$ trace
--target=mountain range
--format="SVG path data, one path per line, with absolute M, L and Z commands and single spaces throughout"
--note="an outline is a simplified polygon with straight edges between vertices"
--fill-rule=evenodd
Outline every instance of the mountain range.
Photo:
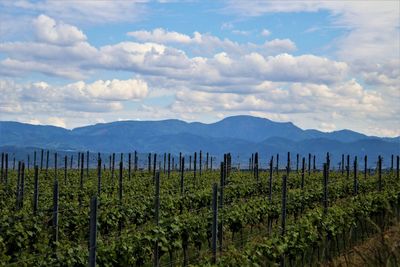
M 71 130 L 53 126 L 34 125 L 23 123 L 7 121 L 0 122 L 0 150 L 5 151 L 11 151 L 15 152 L 43 148 L 58 151 L 84 151 L 88 150 L 94 152 L 131 152 L 135 150 L 143 153 L 152 152 L 162 153 L 169 152 L 176 155 L 180 152 L 186 154 L 201 150 L 219 156 L 226 152 L 230 152 L 245 162 L 252 153 L 258 151 L 262 157 L 268 157 L 276 154 L 297 153 L 304 155 L 311 153 L 321 158 L 329 151 L 335 161 L 339 161 L 342 153 L 360 157 L 368 154 L 371 162 L 376 162 L 377 155 L 381 155 L 388 160 L 392 154 L 398 155 L 400 151 L 400 137 L 390 138 L 369 136 L 349 130 L 343 130 L 331 132 L 323 132 L 316 130 L 304 130 L 289 122 L 276 122 L 263 118 L 248 116 L 233 116 L 214 123 L 208 124 L 197 122 L 190 123 L 179 120 L 145 121 L 122 121 L 107 123 L 103 123 L 76 128 Z

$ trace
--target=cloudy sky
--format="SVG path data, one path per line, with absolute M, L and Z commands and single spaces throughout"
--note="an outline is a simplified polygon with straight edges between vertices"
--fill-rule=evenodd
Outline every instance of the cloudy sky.
M 230 115 L 247 114 L 268 118 L 277 121 L 291 121 L 302 128 L 314 128 L 326 131 L 340 130 L 346 128 L 372 135 L 385 136 L 400 136 L 400 6 L 399 1 L 160 1 L 99 1 L 1 0 L 0 8 L 0 120 L 12 120 L 37 124 L 48 124 L 71 128 L 83 125 L 120 120 L 150 120 L 176 118 L 191 121 L 213 122 Z

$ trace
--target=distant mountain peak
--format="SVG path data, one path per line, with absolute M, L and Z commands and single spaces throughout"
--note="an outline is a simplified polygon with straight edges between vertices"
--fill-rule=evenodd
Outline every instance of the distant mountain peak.
M 14 122 L 0 122 L 0 146 L 31 147 L 37 147 L 76 150 L 86 150 L 104 152 L 119 152 L 136 150 L 141 151 L 186 152 L 192 152 L 200 149 L 214 153 L 223 153 L 228 152 L 237 153 L 287 151 L 299 152 L 307 150 L 324 153 L 329 151 L 345 153 L 349 151 L 376 151 L 382 153 L 389 151 L 394 154 L 398 153 L 400 145 L 400 138 L 387 138 L 371 137 L 346 129 L 327 133 L 316 130 L 303 130 L 290 122 L 275 122 L 267 118 L 239 115 L 225 118 L 213 123 L 189 122 L 173 119 L 154 121 L 142 121 L 134 120 L 120 121 L 90 125 L 69 130 L 60 127 L 36 125 Z

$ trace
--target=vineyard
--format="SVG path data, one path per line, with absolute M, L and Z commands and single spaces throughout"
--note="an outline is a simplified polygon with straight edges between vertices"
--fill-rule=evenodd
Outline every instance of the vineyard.
M 81 153 L 70 155 L 42 153 L 31 155 L 29 162 L 11 160 L 8 154 L 2 152 L 0 192 L 0 266 L 126 266 L 311 266 L 328 265 L 354 247 L 398 224 L 400 220 L 400 197 L 399 156 L 392 156 L 389 167 L 383 168 L 383 158 L 377 157 L 375 166 L 367 166 L 367 160 L 343 155 L 339 168 L 334 168 L 328 152 L 325 159 L 317 159 L 323 168 L 316 168 L 313 155 L 291 157 L 290 153 L 284 156 L 285 167 L 280 169 L 277 156 L 267 159 L 260 159 L 257 153 L 253 154 L 245 168 L 232 161 L 232 155 L 226 154 L 218 164 L 215 158 L 201 152 L 191 155 L 149 154 L 139 162 L 138 153 L 114 154 L 110 155 Z M 374 266 L 400 266 L 399 243 L 392 250 L 386 249 Z

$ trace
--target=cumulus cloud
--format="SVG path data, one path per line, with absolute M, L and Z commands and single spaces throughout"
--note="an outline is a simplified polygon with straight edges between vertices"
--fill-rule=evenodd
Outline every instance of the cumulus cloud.
M 399 72 L 400 66 L 400 30 L 398 26 L 400 17 L 400 2 L 396 1 L 369 1 L 365 2 L 353 1 L 302 1 L 288 3 L 280 1 L 233 1 L 227 1 L 227 5 L 223 9 L 224 12 L 231 13 L 244 17 L 253 16 L 259 16 L 268 13 L 310 12 L 327 11 L 331 13 L 330 19 L 332 26 L 346 29 L 346 33 L 339 37 L 335 40 L 336 54 L 339 60 L 345 60 L 348 64 L 354 74 L 362 75 L 367 83 L 376 86 L 400 86 L 400 76 Z
M 172 43 L 181 45 L 190 50 L 192 53 L 204 56 L 209 56 L 213 54 L 223 52 L 239 54 L 244 54 L 252 52 L 259 52 L 265 55 L 271 55 L 283 52 L 290 52 L 296 50 L 296 46 L 294 42 L 289 39 L 275 39 L 270 41 L 266 41 L 262 44 L 248 43 L 242 44 L 226 38 L 222 39 L 216 36 L 206 33 L 194 32 L 192 36 L 172 31 L 168 31 L 162 28 L 158 28 L 151 31 L 144 30 L 128 32 L 127 35 L 135 38 L 136 40 L 144 42 L 151 42 L 163 44 L 172 44 Z M 249 35 L 250 31 L 236 30 L 232 30 L 232 33 L 242 35 Z
M 87 39 L 86 35 L 76 27 L 71 25 L 62 23 L 58 23 L 53 19 L 43 14 L 34 19 L 33 24 L 35 30 L 35 34 L 38 41 L 45 42 L 53 44 L 66 45 L 71 45 L 78 42 L 82 42 Z
M 146 82 L 142 80 L 133 79 L 125 80 L 119 80 L 116 79 L 112 80 L 105 80 L 107 81 L 99 80 L 94 82 L 90 84 L 85 84 L 83 81 L 68 85 L 65 87 L 69 90 L 76 90 L 82 92 L 90 98 L 102 100 L 113 101 L 122 101 L 138 99 L 144 98 L 148 93 L 148 87 Z
M 0 52 L 5 53 L 8 57 L 0 62 L 3 67 L 2 74 L 13 76 L 29 72 L 38 72 L 48 75 L 55 75 L 72 79 L 83 79 L 92 71 L 100 69 L 129 71 L 141 75 L 160 76 L 179 81 L 196 81 L 199 87 L 204 86 L 205 91 L 209 85 L 222 85 L 239 84 L 244 86 L 265 80 L 278 81 L 329 82 L 342 79 L 346 72 L 346 64 L 315 56 L 307 55 L 295 57 L 281 51 L 296 50 L 295 44 L 290 39 L 275 39 L 260 45 L 250 43 L 240 44 L 227 39 L 221 39 L 215 36 L 195 32 L 192 37 L 176 32 L 169 32 L 162 29 L 157 29 L 151 32 L 141 31 L 129 33 L 144 42 L 122 42 L 97 48 L 85 41 L 85 35 L 78 29 L 70 25 L 63 25 L 46 16 L 39 16 L 36 21 L 46 25 L 38 28 L 47 34 L 40 37 L 41 42 L 12 42 L 0 43 Z M 176 42 L 184 45 L 189 44 L 191 50 L 222 51 L 214 54 L 189 57 L 184 48 L 175 48 L 163 43 Z
M 296 50 L 296 46 L 294 42 L 289 39 L 273 39 L 273 40 L 265 42 L 264 46 L 267 50 L 280 51 L 292 51 Z
M 250 114 L 282 121 L 291 121 L 304 128 L 317 128 L 324 131 L 330 131 L 338 129 L 347 128 L 375 135 L 386 133 L 391 136 L 400 135 L 400 130 L 395 126 L 400 123 L 396 115 L 400 111 L 400 107 L 395 104 L 399 101 L 400 97 L 392 99 L 375 91 L 366 90 L 356 80 L 349 80 L 343 83 L 330 85 L 307 83 L 271 83 L 264 85 L 258 85 L 264 89 L 253 94 L 241 94 L 218 92 L 201 92 L 184 89 L 177 92 L 175 102 L 170 106 L 175 113 L 191 114 L 196 117 L 202 114 L 223 114 L 227 115 L 242 114 Z M 371 127 L 376 121 L 380 122 L 381 127 Z
M 333 61 L 328 59 L 310 55 L 305 55 L 296 57 L 288 54 L 282 54 L 275 56 L 266 57 L 261 54 L 254 52 L 243 55 L 231 55 L 225 52 L 216 54 L 213 58 L 197 57 L 189 58 L 184 51 L 168 47 L 152 44 L 153 43 L 139 44 L 130 42 L 127 42 L 101 48 L 101 55 L 98 60 L 101 68 L 130 70 L 138 73 L 165 76 L 171 79 L 184 81 L 188 80 L 192 81 L 196 81 L 198 85 L 225 85 L 234 84 L 241 80 L 242 86 L 251 83 L 257 83 L 264 80 L 279 81 L 293 81 L 326 82 L 330 83 L 336 81 L 340 81 L 346 75 L 347 67 L 346 63 Z
M 351 128 L 372 134 L 387 133 L 399 133 L 395 126 L 400 123 L 398 119 L 400 95 L 398 89 L 399 79 L 398 60 L 382 60 L 380 64 L 370 65 L 355 64 L 356 60 L 349 55 L 350 61 L 330 58 L 310 54 L 296 55 L 289 54 L 297 49 L 295 43 L 289 39 L 274 39 L 258 43 L 241 43 L 204 33 L 195 32 L 189 35 L 160 28 L 148 31 L 141 30 L 127 33 L 136 40 L 95 47 L 89 43 L 84 33 L 73 25 L 66 24 L 44 15 L 36 18 L 36 41 L 0 42 L 0 52 L 5 55 L 0 61 L 0 75 L 21 77 L 25 75 L 38 73 L 76 80 L 65 85 L 56 85 L 42 81 L 23 84 L 16 83 L 10 80 L 0 80 L 0 111 L 3 117 L 15 120 L 71 126 L 86 124 L 96 121 L 111 121 L 117 118 L 132 119 L 132 113 L 139 118 L 157 119 L 174 117 L 195 120 L 199 118 L 245 114 L 256 115 L 278 120 L 290 120 L 305 128 L 319 127 L 324 130 Z M 108 70 L 114 72 L 120 71 L 133 74 L 135 78 L 126 80 L 99 80 L 92 82 L 82 81 L 98 71 L 103 72 Z M 166 98 L 162 105 L 151 104 L 155 98 Z M 363 75 L 352 79 L 357 65 Z M 300 3 L 297 8 L 314 10 L 314 5 L 305 6 Z M 378 121 L 382 127 L 371 127 Z M 51 123 L 48 119 L 49 114 L 55 119 Z M 372 90 L 369 85 L 378 85 Z
M 90 83 L 86 83 L 82 81 L 61 86 L 50 85 L 45 82 L 37 82 L 25 84 L 19 84 L 9 80 L 0 80 L 0 97 L 1 111 L 5 113 L 46 113 L 50 111 L 54 113 L 69 111 L 98 112 L 107 112 L 121 110 L 123 109 L 123 102 L 140 100 L 148 95 L 148 87 L 145 81 L 138 79 L 119 80 L 115 79 L 105 81 L 101 80 Z

